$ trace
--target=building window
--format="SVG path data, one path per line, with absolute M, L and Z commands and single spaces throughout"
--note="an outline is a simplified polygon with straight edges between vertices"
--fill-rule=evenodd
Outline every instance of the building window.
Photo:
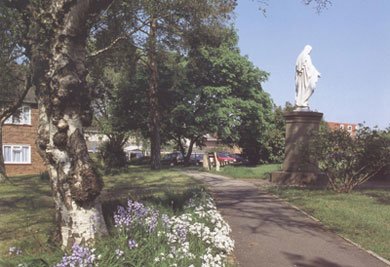
M 351 125 L 347 125 L 349 126 L 347 127 L 348 131 L 352 131 L 352 126 Z
M 31 162 L 31 147 L 28 145 L 3 145 L 3 149 L 4 163 L 7 164 L 30 164 Z
M 339 128 L 343 130 L 344 129 L 344 125 L 342 124 L 340 124 Z
M 31 110 L 30 106 L 21 106 L 23 107 L 19 108 L 17 114 L 13 115 L 12 115 L 4 122 L 7 124 L 27 125 L 31 125 Z

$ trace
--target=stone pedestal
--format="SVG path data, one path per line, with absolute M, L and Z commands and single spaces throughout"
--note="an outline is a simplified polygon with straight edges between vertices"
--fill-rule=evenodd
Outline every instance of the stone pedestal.
M 280 184 L 287 184 L 302 185 L 323 183 L 323 176 L 319 174 L 318 167 L 316 166 L 310 165 L 305 162 L 301 154 L 302 146 L 308 145 L 309 132 L 318 131 L 320 122 L 324 113 L 305 111 L 294 111 L 285 113 L 284 116 L 286 123 L 285 158 L 282 167 L 282 171 L 274 172 L 271 175 L 271 181 Z

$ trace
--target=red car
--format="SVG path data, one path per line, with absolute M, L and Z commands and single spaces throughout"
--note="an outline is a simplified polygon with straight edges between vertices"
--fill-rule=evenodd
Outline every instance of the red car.
M 230 156 L 231 155 L 227 152 L 218 152 L 217 155 L 218 160 L 220 161 L 221 165 L 225 165 L 233 163 L 237 160 L 236 159 Z

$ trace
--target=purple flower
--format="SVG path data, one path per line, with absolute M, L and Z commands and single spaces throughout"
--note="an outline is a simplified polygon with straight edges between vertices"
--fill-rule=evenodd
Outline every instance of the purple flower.
M 127 229 L 137 223 L 142 223 L 144 218 L 149 214 L 149 209 L 145 207 L 142 203 L 136 202 L 131 201 L 133 200 L 128 200 L 126 209 L 125 207 L 119 206 L 117 211 L 114 215 L 115 226 L 120 228 L 124 228 Z
M 181 242 L 185 242 L 186 240 L 188 231 L 186 226 L 183 224 L 177 224 L 175 228 L 174 227 L 174 231 L 179 238 Z
M 115 226 L 118 227 L 123 227 L 125 228 L 130 226 L 132 222 L 132 218 L 131 214 L 124 208 L 125 207 L 119 206 L 117 211 L 114 215 Z
M 170 217 L 166 214 L 162 214 L 161 218 L 164 225 L 167 226 L 169 225 L 170 221 Z
M 130 199 L 128 202 L 128 210 L 130 211 L 134 210 L 134 213 L 137 219 L 141 219 L 147 216 L 149 209 L 145 207 L 142 203 L 138 202 L 132 202 Z
M 130 240 L 129 239 L 128 244 L 129 249 L 132 249 L 138 247 L 138 245 L 136 241 L 134 240 Z
M 75 244 L 74 244 L 72 248 L 72 254 L 67 256 L 64 256 L 59 264 L 56 265 L 56 267 L 93 267 L 95 262 L 96 262 L 97 257 L 94 253 L 94 249 L 92 249 Z
M 156 229 L 158 222 L 159 212 L 157 210 L 153 210 L 151 216 L 148 221 L 147 223 L 148 225 L 148 232 L 151 233 Z

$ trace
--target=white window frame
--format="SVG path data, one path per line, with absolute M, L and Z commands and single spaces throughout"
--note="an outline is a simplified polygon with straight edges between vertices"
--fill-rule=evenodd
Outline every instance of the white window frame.
M 348 131 L 352 131 L 353 129 L 352 125 L 348 125 L 347 128 Z
M 345 129 L 345 128 L 344 124 L 340 124 L 339 128 L 343 130 Z
M 5 122 L 5 124 L 24 125 L 31 125 L 31 107 L 27 105 L 23 105 L 23 106 L 19 108 L 20 116 L 11 115 Z
M 2 148 L 3 150 L 4 164 L 19 164 L 23 165 L 26 164 L 31 164 L 31 145 L 23 144 L 4 144 Z M 23 148 L 27 148 L 28 150 L 27 161 L 14 161 L 13 154 L 14 156 L 13 152 L 19 149 L 23 152 Z M 11 157 L 12 157 L 11 161 L 7 160 L 6 161 L 5 151 L 5 147 L 10 147 L 11 149 Z M 21 159 L 23 159 L 23 157 L 21 154 Z

